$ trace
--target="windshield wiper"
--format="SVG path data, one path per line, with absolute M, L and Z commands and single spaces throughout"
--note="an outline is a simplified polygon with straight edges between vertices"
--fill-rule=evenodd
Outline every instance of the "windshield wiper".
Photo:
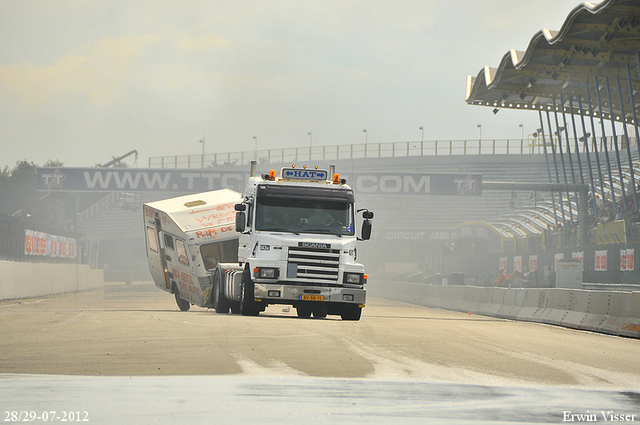
M 269 228 L 262 231 L 281 232 L 289 232 L 294 234 L 299 235 L 299 232 L 288 228 Z

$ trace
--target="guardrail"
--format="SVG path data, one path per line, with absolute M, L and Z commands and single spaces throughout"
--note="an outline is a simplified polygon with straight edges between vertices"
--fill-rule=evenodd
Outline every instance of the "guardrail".
M 255 159 L 261 163 L 338 160 L 343 159 L 376 158 L 449 155 L 484 155 L 507 154 L 540 154 L 545 152 L 541 139 L 493 139 L 471 140 L 450 140 L 372 143 L 345 145 L 315 146 L 221 153 L 156 157 L 149 157 L 149 168 L 206 168 L 229 165 L 244 165 Z M 578 141 L 580 152 L 585 152 L 586 148 L 583 141 Z M 568 143 L 575 151 L 575 141 L 571 138 Z M 604 139 L 600 138 L 598 143 L 600 151 L 603 147 Z M 606 139 L 608 145 L 614 146 L 612 137 Z M 564 150 L 566 151 L 567 140 L 563 140 Z M 551 142 L 547 140 L 548 149 L 551 149 Z M 618 137 L 621 144 L 623 138 Z
M 398 281 L 388 282 L 377 282 L 372 278 L 369 283 L 370 295 L 424 306 L 522 321 L 527 321 L 557 325 L 570 328 L 627 337 L 640 338 L 640 292 L 600 291 L 554 288 L 510 288 L 436 285 Z

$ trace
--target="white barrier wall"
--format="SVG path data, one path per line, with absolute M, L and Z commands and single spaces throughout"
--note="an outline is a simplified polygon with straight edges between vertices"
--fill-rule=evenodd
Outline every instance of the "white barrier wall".
M 88 265 L 68 264 L 26 263 L 22 262 L 0 261 L 0 300 L 11 299 L 28 298 L 54 294 L 100 288 L 104 286 L 103 270 L 93 270 Z
M 431 307 L 517 320 L 537 322 L 628 337 L 640 338 L 640 292 L 604 291 L 595 291 L 574 289 L 510 288 L 435 285 L 407 282 L 379 282 L 369 279 L 368 295 Z

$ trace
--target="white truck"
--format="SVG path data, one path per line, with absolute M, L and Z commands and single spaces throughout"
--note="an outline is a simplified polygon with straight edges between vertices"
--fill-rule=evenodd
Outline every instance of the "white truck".
M 229 190 L 209 192 L 145 204 L 145 221 L 147 228 L 147 253 L 152 275 L 157 286 L 175 294 L 180 310 L 187 310 L 190 304 L 214 308 L 219 313 L 238 312 L 244 315 L 257 315 L 271 304 L 294 305 L 299 317 L 339 315 L 345 320 L 359 320 L 366 300 L 366 275 L 362 264 L 356 262 L 357 254 L 356 241 L 370 239 L 373 213 L 363 209 L 360 239 L 356 235 L 356 211 L 353 191 L 331 166 L 330 171 L 304 168 L 283 168 L 277 177 L 274 169 L 258 177 L 254 161 L 243 196 Z M 214 209 L 222 215 L 211 218 L 224 221 L 217 223 L 210 222 L 187 225 L 188 217 L 203 218 Z M 173 237 L 175 251 L 182 240 L 190 256 L 181 262 L 179 254 L 171 256 L 168 237 Z M 235 239 L 229 231 L 230 209 L 235 210 Z M 236 256 L 231 255 L 232 243 L 237 247 Z
M 300 168 L 282 168 L 279 177 L 273 169 L 267 174 L 257 176 L 252 162 L 251 174 L 241 201 L 237 206 L 236 229 L 239 233 L 238 263 L 243 267 L 240 294 L 240 307 L 242 315 L 256 315 L 270 304 L 289 304 L 295 307 L 299 317 L 324 317 L 328 314 L 341 316 L 343 320 L 359 320 L 366 300 L 366 277 L 363 264 L 357 263 L 356 209 L 353 190 L 336 174 L 334 165 L 328 170 Z M 370 239 L 372 212 L 362 209 L 363 216 L 361 240 Z

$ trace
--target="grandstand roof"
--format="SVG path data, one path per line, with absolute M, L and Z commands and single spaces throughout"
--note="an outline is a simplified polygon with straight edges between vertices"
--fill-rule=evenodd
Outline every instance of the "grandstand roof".
M 504 55 L 497 69 L 486 66 L 474 77 L 468 76 L 466 88 L 466 100 L 468 104 L 500 108 L 532 110 L 560 107 L 559 99 L 563 99 L 566 112 L 570 112 L 568 99 L 572 100 L 573 112 L 588 115 L 587 83 L 591 107 L 594 111 L 598 110 L 598 102 L 595 89 L 597 77 L 600 90 L 605 90 L 607 78 L 611 89 L 614 119 L 622 121 L 620 104 L 617 87 L 619 79 L 623 96 L 625 119 L 630 124 L 633 120 L 629 93 L 628 70 L 634 95 L 634 104 L 640 107 L 640 78 L 638 74 L 640 61 L 640 0 L 605 0 L 598 4 L 582 3 L 570 12 L 559 31 L 544 29 L 534 35 L 525 51 L 511 50 Z M 610 119 L 606 90 L 600 93 L 603 106 L 602 111 L 605 118 Z M 578 96 L 584 108 L 581 112 L 578 105 Z

